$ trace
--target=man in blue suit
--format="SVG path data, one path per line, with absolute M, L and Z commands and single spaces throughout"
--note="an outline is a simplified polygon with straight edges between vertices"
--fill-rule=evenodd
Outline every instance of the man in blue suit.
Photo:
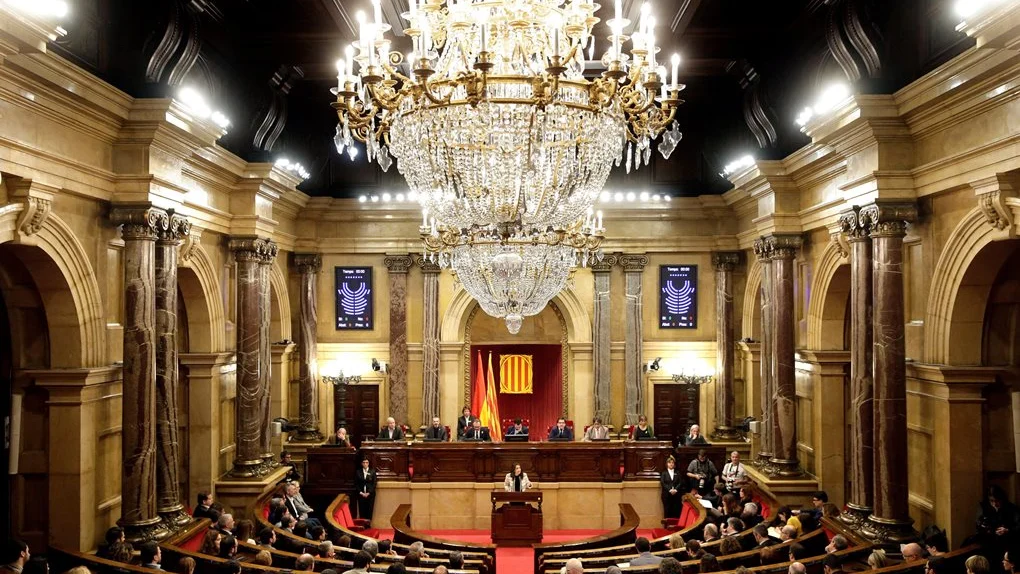
M 556 426 L 551 429 L 549 435 L 548 439 L 562 439 L 573 440 L 573 431 L 566 426 L 566 420 L 562 417 L 557 420 Z

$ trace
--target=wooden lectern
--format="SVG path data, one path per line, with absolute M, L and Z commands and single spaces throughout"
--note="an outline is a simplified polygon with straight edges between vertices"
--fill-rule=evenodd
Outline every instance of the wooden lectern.
M 520 492 L 508 492 L 501 490 L 494 490 L 491 494 L 492 510 L 491 527 L 493 543 L 502 546 L 529 546 L 533 543 L 538 543 L 542 542 L 543 530 L 542 505 L 543 496 L 540 491 Z

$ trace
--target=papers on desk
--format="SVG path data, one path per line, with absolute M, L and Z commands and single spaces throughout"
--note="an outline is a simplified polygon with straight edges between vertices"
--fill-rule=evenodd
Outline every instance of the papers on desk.
M 622 562 L 624 563 L 618 563 L 616 566 L 621 569 L 624 569 L 629 567 L 631 563 L 627 562 Z
M 712 509 L 713 505 L 710 501 L 703 498 L 697 500 L 702 504 L 702 506 L 708 509 Z
M 773 526 L 768 528 L 768 536 L 777 540 L 782 540 L 781 532 L 779 528 Z

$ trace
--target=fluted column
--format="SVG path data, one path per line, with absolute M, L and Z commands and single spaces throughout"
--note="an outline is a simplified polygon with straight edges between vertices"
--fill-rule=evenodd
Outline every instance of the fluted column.
M 874 424 L 873 512 L 865 532 L 880 540 L 897 541 L 915 538 L 907 498 L 904 493 L 908 492 L 907 433 L 903 262 L 902 249 L 907 223 L 916 220 L 916 208 L 913 203 L 895 202 L 878 202 L 861 208 L 860 217 L 871 227 L 873 272 Z
M 617 256 L 607 255 L 600 261 L 592 261 L 591 266 L 594 279 L 594 343 L 593 352 L 594 374 L 594 406 L 595 416 L 610 422 L 612 401 L 611 390 L 611 315 L 610 276 L 611 268 L 617 263 Z
M 169 529 L 175 530 L 189 522 L 191 518 L 184 510 L 180 490 L 180 472 L 178 412 L 179 383 L 177 334 L 178 326 L 178 249 L 183 239 L 190 232 L 191 224 L 187 219 L 170 211 L 168 215 L 168 228 L 159 232 L 155 252 L 156 405 L 157 449 L 157 510 Z
M 265 389 L 262 385 L 261 372 L 264 368 L 260 354 L 263 350 L 262 307 L 269 304 L 264 298 L 261 261 L 275 254 L 276 246 L 270 240 L 257 238 L 240 238 L 231 240 L 229 245 L 236 262 L 236 321 L 235 328 L 237 333 L 236 354 L 235 439 L 235 460 L 230 475 L 237 478 L 249 478 L 265 474 L 261 433 L 262 419 L 261 405 Z M 268 340 L 264 354 L 269 357 Z
M 134 541 L 165 538 L 169 533 L 157 512 L 156 398 L 155 281 L 155 244 L 158 234 L 168 228 L 168 216 L 166 211 L 147 206 L 116 207 L 111 216 L 114 223 L 121 224 L 124 243 L 124 286 L 125 306 L 123 340 L 122 446 L 123 458 L 121 493 L 121 519 L 117 522 L 125 529 L 127 538 Z
M 439 340 L 440 336 L 439 285 L 440 269 L 439 265 L 420 257 L 416 260 L 423 272 L 424 289 L 423 287 L 423 388 L 422 423 L 429 424 L 433 416 L 441 416 L 440 405 L 440 381 L 439 377 L 440 353 Z
M 407 333 L 407 273 L 414 260 L 408 255 L 385 256 L 384 263 L 388 269 L 390 306 L 389 307 L 390 338 L 389 351 L 390 413 L 401 425 L 408 422 L 408 379 L 407 374 L 408 364 Z
M 318 276 L 322 266 L 321 254 L 295 254 L 294 263 L 300 274 L 299 357 L 299 427 L 297 438 L 301 441 L 321 441 L 324 437 L 319 429 L 318 394 L 319 378 L 317 360 L 317 314 Z
M 773 288 L 771 258 L 772 254 L 763 237 L 754 242 L 754 252 L 761 265 L 761 283 L 760 287 L 761 305 L 760 380 L 760 403 L 759 407 L 760 435 L 760 445 L 756 464 L 767 470 L 774 452 L 772 421 L 772 399 L 774 392 L 774 374 L 772 369 L 773 343 L 772 327 L 773 323 Z
M 734 358 L 735 346 L 733 288 L 733 272 L 740 259 L 740 252 L 713 252 L 712 260 L 715 271 L 717 336 L 716 365 L 715 427 L 711 437 L 717 440 L 734 440 L 740 436 L 735 427 L 734 412 Z
M 849 454 L 851 469 L 851 487 L 843 520 L 853 524 L 861 524 L 872 513 L 873 485 L 873 422 L 874 396 L 872 374 L 873 346 L 872 334 L 872 245 L 869 222 L 860 216 L 860 210 L 856 208 L 841 213 L 839 220 L 841 229 L 849 241 L 851 262 L 850 379 L 851 450 Z
M 626 290 L 625 358 L 625 424 L 637 424 L 639 415 L 644 415 L 642 359 L 641 353 L 643 334 L 642 311 L 642 273 L 648 262 L 647 255 L 619 255 L 619 263 L 624 267 Z
M 278 244 L 266 239 L 267 247 L 259 261 L 260 320 L 259 327 L 259 357 L 260 367 L 258 372 L 260 392 L 259 399 L 259 432 L 261 455 L 266 470 L 280 465 L 272 451 L 271 412 L 272 364 L 272 345 L 270 329 L 272 317 L 270 274 L 271 268 L 278 252 Z

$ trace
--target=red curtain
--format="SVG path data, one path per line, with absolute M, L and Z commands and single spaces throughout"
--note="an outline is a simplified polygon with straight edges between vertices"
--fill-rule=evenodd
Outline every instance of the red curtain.
M 511 394 L 497 393 L 500 419 L 522 418 L 531 420 L 530 440 L 544 440 L 547 435 L 547 428 L 555 424 L 562 412 L 562 350 L 560 345 L 523 344 L 524 345 L 472 345 L 471 352 L 472 361 L 471 372 L 478 370 L 479 350 L 484 365 L 487 361 L 489 352 L 493 354 L 493 367 L 497 390 L 499 389 L 499 369 L 501 354 L 520 354 L 533 356 L 533 394 Z

